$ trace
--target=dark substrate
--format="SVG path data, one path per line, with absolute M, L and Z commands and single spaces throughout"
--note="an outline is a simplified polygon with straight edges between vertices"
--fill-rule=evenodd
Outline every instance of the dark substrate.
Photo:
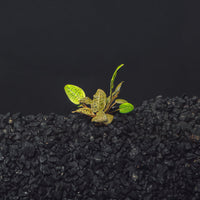
M 183 95 L 182 97 L 166 98 L 158 96 L 154 99 L 146 100 L 131 113 L 123 114 L 115 113 L 113 124 L 103 127 L 97 127 L 90 122 L 91 118 L 78 113 L 62 116 L 52 113 L 47 115 L 41 114 L 24 116 L 20 113 L 0 115 L 0 200 L 7 200 L 96 200 L 200 200 L 200 99 L 196 97 L 190 97 Z

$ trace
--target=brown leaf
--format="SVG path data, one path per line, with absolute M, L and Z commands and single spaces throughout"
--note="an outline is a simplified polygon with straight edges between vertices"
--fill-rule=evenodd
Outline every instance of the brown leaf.
M 92 117 L 96 115 L 91 111 L 91 109 L 87 107 L 83 107 L 85 108 L 80 108 L 74 111 L 71 112 L 74 113 L 81 113 Z
M 112 94 L 112 98 L 110 95 L 107 99 L 107 104 L 104 110 L 104 112 L 108 112 L 106 111 L 110 110 L 110 107 L 112 103 L 118 96 L 120 92 L 121 87 L 124 81 L 120 82 L 117 86 L 115 90 Z
M 80 100 L 78 101 L 81 103 L 88 104 L 89 106 L 92 102 L 92 98 L 91 100 L 89 97 L 85 97 Z
M 94 122 L 100 122 L 98 123 L 102 122 L 106 122 L 108 120 L 106 114 L 102 111 L 104 110 L 99 110 L 101 111 L 97 112 L 95 117 L 93 117 L 91 121 Z
M 115 90 L 112 94 L 112 96 L 116 96 L 117 97 L 120 92 L 121 87 L 124 82 L 125 81 L 123 81 L 119 83 L 115 89 Z
M 105 122 L 103 123 L 106 125 L 110 124 L 113 120 L 114 116 L 110 114 L 106 114 L 108 120 Z
M 116 98 L 115 103 L 121 104 L 124 103 L 128 103 L 128 101 L 124 99 L 117 99 Z
M 93 96 L 93 100 L 91 106 L 91 108 L 92 112 L 96 113 L 97 112 L 104 109 L 106 105 L 106 96 L 105 92 L 101 89 L 98 89 L 94 95 Z

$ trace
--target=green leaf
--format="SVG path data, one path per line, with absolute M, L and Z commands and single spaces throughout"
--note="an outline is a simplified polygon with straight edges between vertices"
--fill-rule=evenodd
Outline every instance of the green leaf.
M 92 112 L 96 112 L 95 113 L 99 111 L 104 109 L 106 105 L 106 94 L 102 89 L 98 89 L 94 95 L 93 96 L 93 100 L 91 106 L 91 107 Z
M 115 102 L 116 103 L 120 104 L 127 103 L 128 103 L 128 101 L 124 99 L 116 99 Z
M 110 96 L 112 96 L 112 90 L 114 86 L 114 81 L 116 77 L 117 73 L 118 70 L 123 66 L 125 65 L 123 64 L 121 64 L 121 65 L 117 67 L 117 68 L 113 74 L 112 79 L 111 77 L 110 88 Z
M 66 93 L 66 94 L 71 102 L 78 105 L 79 104 L 80 104 L 79 100 L 80 100 L 86 96 L 84 90 L 79 87 L 74 85 L 68 84 L 66 85 L 65 85 L 64 89 Z
M 92 117 L 96 115 L 91 111 L 91 109 L 87 107 L 83 107 L 85 108 L 80 108 L 74 111 L 71 112 L 74 113 L 81 113 L 89 116 L 93 116 Z
M 119 112 L 122 113 L 126 113 L 131 112 L 134 108 L 134 106 L 130 103 L 124 103 L 120 105 L 119 108 Z
M 97 122 L 101 123 L 102 122 L 106 122 L 108 120 L 106 114 L 102 111 L 104 110 L 99 110 L 101 111 L 97 112 L 95 117 L 93 117 L 91 121 L 93 122 Z

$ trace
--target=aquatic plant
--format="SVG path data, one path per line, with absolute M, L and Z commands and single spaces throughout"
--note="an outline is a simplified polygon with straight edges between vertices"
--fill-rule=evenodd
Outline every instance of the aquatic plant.
M 120 92 L 121 87 L 124 82 L 124 81 L 120 82 L 117 86 L 113 93 L 112 91 L 114 87 L 114 81 L 116 77 L 117 73 L 120 68 L 124 66 L 124 64 L 120 64 L 122 65 L 118 66 L 112 76 L 110 83 L 110 93 L 108 97 L 107 97 L 105 92 L 101 89 L 97 89 L 96 93 L 93 95 L 93 99 L 87 97 L 83 89 L 75 85 L 69 84 L 65 85 L 64 89 L 70 101 L 75 104 L 79 107 L 77 110 L 71 112 L 74 113 L 81 113 L 89 116 L 92 117 L 91 121 L 96 123 L 97 124 L 102 125 L 106 125 L 110 124 L 113 120 L 114 116 L 111 113 L 118 111 L 121 113 L 127 113 L 131 112 L 134 108 L 134 106 L 126 100 L 124 99 L 116 99 L 118 96 Z M 120 104 L 118 109 L 111 111 L 111 108 L 116 104 Z

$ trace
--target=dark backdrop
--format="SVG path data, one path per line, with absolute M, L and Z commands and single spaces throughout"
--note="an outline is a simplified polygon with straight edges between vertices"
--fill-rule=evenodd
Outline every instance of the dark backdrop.
M 25 114 L 31 114 L 55 112 L 59 114 L 66 114 L 75 107 L 68 99 L 64 92 L 64 85 L 68 83 L 80 86 L 90 98 L 95 93 L 96 89 L 100 88 L 109 93 L 109 85 L 112 74 L 117 66 L 123 63 L 126 65 L 118 73 L 115 85 L 124 79 L 125 82 L 121 90 L 120 97 L 126 99 L 136 106 L 140 105 L 144 99 L 154 98 L 158 94 L 171 97 L 186 94 L 200 96 L 200 79 L 199 75 L 200 53 L 199 47 L 200 43 L 199 6 L 192 1 L 151 1 L 147 0 L 139 1 L 133 1 L 112 0 L 108 1 L 80 0 L 12 0 L 0 2 L 0 89 L 1 93 L 0 100 L 0 113 L 14 112 L 21 112 Z

